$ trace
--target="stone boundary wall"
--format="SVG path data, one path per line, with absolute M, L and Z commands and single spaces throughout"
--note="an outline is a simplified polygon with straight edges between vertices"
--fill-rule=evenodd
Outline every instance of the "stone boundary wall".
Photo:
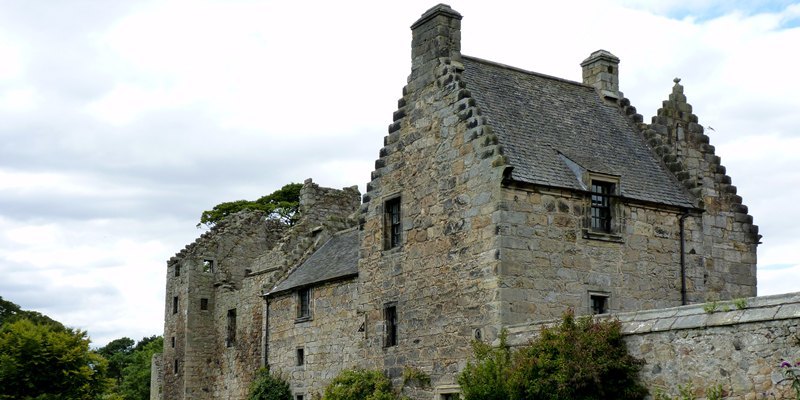
M 725 399 L 749 400 L 754 399 L 785 399 L 794 398 L 788 382 L 781 382 L 783 376 L 779 367 L 782 359 L 797 360 L 800 356 L 800 292 L 787 294 L 743 299 L 746 304 L 740 309 L 734 301 L 724 301 L 662 309 L 617 314 L 610 316 L 620 320 L 625 340 L 631 354 L 646 361 L 641 376 L 653 395 L 658 390 L 676 397 L 679 385 L 692 384 L 697 398 L 704 398 L 706 388 L 721 384 Z M 558 321 L 550 321 L 508 327 L 508 342 L 513 346 L 521 346 L 537 335 L 543 327 L 556 325 Z

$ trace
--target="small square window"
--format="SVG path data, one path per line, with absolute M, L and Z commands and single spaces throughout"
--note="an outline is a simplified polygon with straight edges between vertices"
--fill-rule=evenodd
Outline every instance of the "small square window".
M 304 348 L 297 348 L 296 351 L 296 365 L 299 366 L 303 366 L 305 361 L 304 356 Z
M 200 309 L 203 310 L 208 310 L 208 299 L 206 298 L 201 298 L 200 301 Z
M 311 304 L 310 300 L 311 296 L 311 288 L 302 288 L 297 291 L 297 320 L 303 320 L 310 319 L 311 315 Z
M 295 400 L 304 400 L 304 395 L 300 394 L 298 394 L 297 396 L 296 394 Z
M 203 272 L 206 273 L 211 273 L 215 272 L 215 268 L 214 261 L 210 259 L 204 259 L 203 262 Z
M 596 315 L 603 314 L 607 314 L 609 311 L 609 296 L 606 294 L 590 293 L 590 305 L 592 314 Z
M 461 398 L 460 397 L 459 393 L 442 393 L 440 396 L 440 400 L 458 400 Z
M 402 233 L 401 212 L 401 197 L 397 197 L 386 201 L 385 206 L 384 220 L 385 242 L 385 249 L 392 249 L 400 246 L 402 242 L 401 237 Z
M 385 327 L 386 334 L 385 339 L 385 347 L 391 347 L 397 345 L 398 337 L 398 326 L 396 304 L 389 304 L 384 307 Z
M 178 312 L 179 302 L 179 298 L 178 296 L 174 296 L 173 299 L 173 314 L 177 314 Z

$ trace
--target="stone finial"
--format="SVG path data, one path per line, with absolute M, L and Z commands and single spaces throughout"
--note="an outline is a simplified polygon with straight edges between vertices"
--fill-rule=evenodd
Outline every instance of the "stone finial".
M 459 62 L 461 57 L 460 48 L 460 22 L 463 16 L 445 4 L 438 4 L 425 12 L 411 27 L 412 33 L 412 80 L 418 76 L 422 75 L 433 67 L 430 63 L 441 58 L 449 58 Z
M 594 52 L 586 59 L 581 63 L 582 71 L 583 83 L 595 87 L 604 99 L 618 100 L 621 96 L 619 89 L 619 80 L 618 67 L 620 60 L 610 52 L 601 49 Z

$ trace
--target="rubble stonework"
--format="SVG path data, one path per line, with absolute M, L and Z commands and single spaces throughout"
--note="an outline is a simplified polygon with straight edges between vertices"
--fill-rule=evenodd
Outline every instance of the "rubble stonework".
M 402 393 L 417 400 L 458 392 L 457 377 L 472 354 L 471 340 L 495 341 L 503 328 L 524 329 L 572 308 L 579 314 L 637 312 L 755 295 L 757 229 L 682 93 L 678 83 L 651 125 L 646 123 L 619 90 L 619 59 L 606 50 L 597 51 L 582 63 L 584 82 L 573 82 L 463 55 L 460 51 L 462 15 L 442 3 L 428 10 L 412 27 L 412 69 L 362 197 L 354 186 L 340 190 L 321 188 L 308 179 L 301 189 L 299 219 L 292 227 L 266 223 L 263 215 L 250 213 L 229 217 L 168 262 L 163 389 L 165 399 L 244 398 L 257 369 L 265 365 L 286 375 L 295 396 L 315 397 L 343 368 L 381 369 L 400 387 L 404 368 L 416 368 L 431 377 L 431 387 L 406 387 Z M 774 327 L 763 321 L 742 328 L 756 336 Z M 705 334 L 694 326 L 690 341 L 703 343 Z M 205 259 L 214 260 L 214 273 L 202 272 Z M 199 299 L 208 298 L 209 311 L 199 310 Z M 719 338 L 736 335 L 726 324 Z M 177 314 L 171 308 L 175 295 L 180 299 Z M 638 348 L 643 357 L 663 357 Z

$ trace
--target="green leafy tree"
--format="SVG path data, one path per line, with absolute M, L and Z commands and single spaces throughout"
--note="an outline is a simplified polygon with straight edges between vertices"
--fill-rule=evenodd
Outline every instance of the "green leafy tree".
M 551 329 L 544 329 L 536 340 L 516 351 L 511 351 L 505 343 L 505 337 L 501 334 L 501 346 L 494 349 L 482 344 L 475 344 L 476 361 L 467 365 L 459 378 L 465 400 L 494 400 L 505 399 L 516 400 L 535 399 L 550 400 L 565 399 L 588 400 L 619 399 L 625 400 L 644 399 L 647 393 L 638 376 L 644 361 L 635 358 L 628 353 L 623 341 L 618 321 L 597 322 L 588 317 L 576 319 L 571 309 L 563 317 L 561 324 Z
M 288 225 L 292 225 L 296 222 L 299 205 L 300 191 L 302 184 L 294 183 L 290 183 L 270 194 L 262 197 L 254 201 L 242 200 L 221 203 L 215 206 L 210 210 L 203 211 L 199 225 L 204 224 L 208 226 L 213 226 L 231 215 L 244 210 L 256 210 L 265 212 L 269 218 L 277 220 Z
M 0 328 L 0 399 L 35 399 L 39 400 L 60 399 L 88 400 L 98 398 L 109 384 L 105 374 L 107 363 L 103 357 L 89 350 L 89 340 L 84 331 L 68 329 L 62 326 L 48 323 L 35 323 L 28 319 L 23 318 L 3 324 Z
M 288 382 L 279 374 L 272 374 L 268 368 L 262 368 L 258 371 L 255 379 L 251 385 L 248 400 L 292 400 L 292 396 Z
M 381 371 L 357 369 L 343 371 L 326 387 L 323 398 L 325 400 L 397 400 L 398 396 L 393 392 L 391 381 Z
M 108 360 L 108 377 L 114 379 L 116 385 L 121 385 L 123 376 L 122 372 L 127 364 L 135 343 L 134 340 L 127 337 L 113 340 L 106 345 L 98 349 L 98 353 Z
M 163 351 L 163 337 L 158 336 L 154 336 L 149 338 L 145 338 L 140 341 L 128 357 L 128 361 L 122 371 L 122 380 L 119 388 L 119 392 L 125 400 L 146 400 L 150 398 L 151 362 L 152 356 Z
M 507 337 L 506 331 L 502 331 L 500 337 L 500 343 L 498 347 L 493 347 L 488 344 L 478 341 L 473 341 L 473 350 L 476 359 L 475 363 L 469 363 L 458 377 L 458 381 L 462 389 L 462 395 L 465 400 L 509 400 L 509 389 L 506 382 L 512 370 L 512 352 L 506 341 Z
M 62 324 L 38 312 L 34 311 L 23 310 L 15 303 L 5 300 L 0 295 L 0 326 L 6 323 L 10 323 L 19 319 L 27 319 L 38 324 L 48 324 L 60 328 L 64 328 Z

